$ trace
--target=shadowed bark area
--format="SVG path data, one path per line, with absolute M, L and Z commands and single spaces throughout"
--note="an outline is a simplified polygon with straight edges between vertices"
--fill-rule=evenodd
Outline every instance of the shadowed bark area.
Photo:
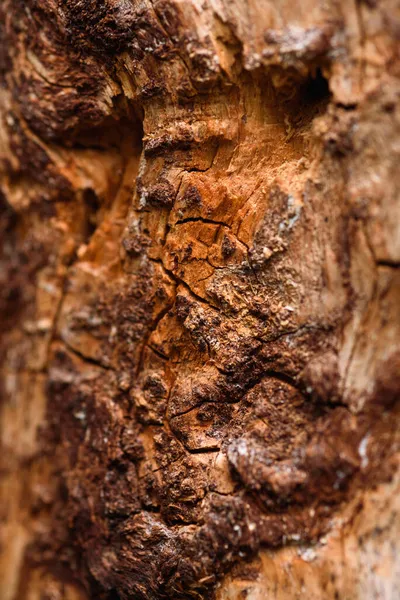
M 235 599 L 392 600 L 399 595 L 398 395 L 400 387 L 400 217 L 398 164 L 400 156 L 400 9 L 397 1 L 304 0 L 301 4 L 284 0 L 0 0 L 0 302 L 1 416 L 0 593 L 2 600 L 88 600 Z

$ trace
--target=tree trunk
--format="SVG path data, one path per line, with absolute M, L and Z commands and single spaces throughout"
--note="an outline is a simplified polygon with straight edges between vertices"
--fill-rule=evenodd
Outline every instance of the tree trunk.
M 4 600 L 101 600 L 205 598 L 229 599 L 392 600 L 400 597 L 398 458 L 397 396 L 400 388 L 400 213 L 399 2 L 390 0 L 1 0 L 0 95 L 1 221 L 1 520 L 0 597 Z

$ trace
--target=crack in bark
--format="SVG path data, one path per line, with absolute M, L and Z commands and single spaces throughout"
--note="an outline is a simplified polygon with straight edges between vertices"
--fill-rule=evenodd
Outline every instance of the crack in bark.
M 61 338 L 60 340 L 62 344 L 64 344 L 67 349 L 72 353 L 85 362 L 91 364 L 108 371 L 112 371 L 116 372 L 116 369 L 110 365 L 106 364 L 99 359 L 97 359 L 88 356 L 70 344 L 65 338 Z
M 202 217 L 198 216 L 200 217 L 190 217 L 176 221 L 173 225 L 179 225 L 189 223 L 193 223 L 200 222 L 202 223 L 214 225 L 226 227 L 230 229 L 233 228 L 228 223 L 221 221 L 214 220 Z
M 63 89 L 67 89 L 76 90 L 77 92 L 77 87 L 73 85 L 65 85 L 49 80 L 44 74 L 40 72 L 32 60 L 30 56 L 30 52 L 26 53 L 26 57 L 31 66 L 33 70 L 38 76 L 39 78 L 49 85 L 53 87 L 55 87 Z M 41 64 L 39 60 L 40 59 L 37 59 L 40 64 Z
M 399 262 L 395 260 L 387 259 L 381 260 L 383 259 L 378 259 L 376 262 L 377 267 L 384 267 L 392 269 L 399 269 L 400 267 L 400 262 Z
M 156 263 L 161 265 L 165 272 L 169 277 L 171 279 L 177 283 L 177 285 L 182 285 L 195 299 L 201 303 L 206 305 L 212 308 L 218 312 L 224 312 L 220 308 L 195 293 L 187 283 L 176 275 L 164 265 L 162 259 L 155 259 L 149 257 L 149 260 Z
M 147 346 L 148 348 L 151 336 L 156 330 L 158 326 L 161 321 L 168 313 L 173 307 L 175 303 L 176 299 L 176 285 L 175 287 L 175 294 L 173 299 L 162 309 L 158 313 L 150 325 L 147 333 L 143 342 L 142 347 L 140 353 L 138 364 L 136 372 L 136 376 L 138 376 L 142 370 L 144 361 L 144 353 Z M 157 353 L 153 348 L 152 350 Z

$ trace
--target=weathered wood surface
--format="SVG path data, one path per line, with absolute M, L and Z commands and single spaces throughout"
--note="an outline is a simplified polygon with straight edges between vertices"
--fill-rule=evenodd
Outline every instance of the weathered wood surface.
M 400 150 L 399 73 L 400 7 L 398 1 L 280 0 L 2 0 L 0 4 L 1 314 L 1 516 L 0 595 L 3 600 L 95 600 L 176 598 L 393 600 L 400 596 L 399 553 L 398 446 L 397 398 L 400 386 L 399 283 L 400 240 L 399 167 Z

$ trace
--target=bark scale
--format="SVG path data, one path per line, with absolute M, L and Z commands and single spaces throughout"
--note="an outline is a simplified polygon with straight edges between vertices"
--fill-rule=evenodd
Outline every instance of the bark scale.
M 110 600 L 175 598 L 392 599 L 399 595 L 398 538 L 398 395 L 400 384 L 399 262 L 400 258 L 398 159 L 400 154 L 399 7 L 395 0 L 365 1 L 206 0 L 2 0 L 0 37 L 1 281 L 1 597 L 6 600 Z

